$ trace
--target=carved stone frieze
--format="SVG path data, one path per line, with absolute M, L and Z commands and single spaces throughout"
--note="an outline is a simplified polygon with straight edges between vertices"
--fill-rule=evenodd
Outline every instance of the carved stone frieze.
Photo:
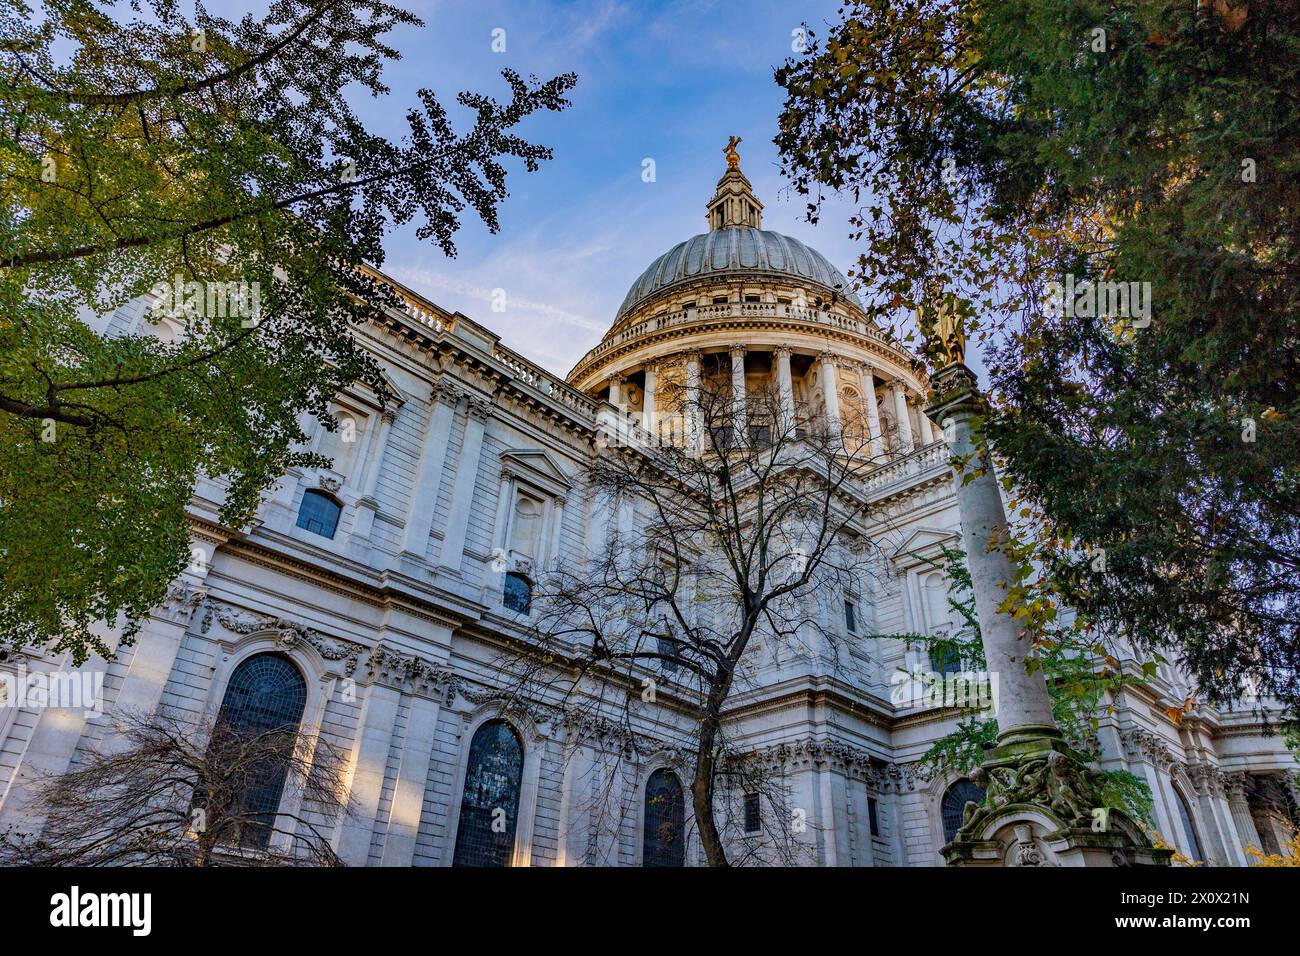
M 344 665 L 344 673 L 349 676 L 354 674 L 365 648 L 360 644 L 322 634 L 298 622 L 272 615 L 263 615 L 209 601 L 200 629 L 201 633 L 208 634 L 214 619 L 228 632 L 243 635 L 265 632 L 276 632 L 279 644 L 287 648 L 293 647 L 300 642 L 310 645 L 327 661 L 341 661 Z
M 458 678 L 449 670 L 438 667 L 421 657 L 402 653 L 381 644 L 371 651 L 367 659 L 367 677 L 371 681 L 444 702 L 444 706 L 449 706 L 453 700 L 458 687 Z

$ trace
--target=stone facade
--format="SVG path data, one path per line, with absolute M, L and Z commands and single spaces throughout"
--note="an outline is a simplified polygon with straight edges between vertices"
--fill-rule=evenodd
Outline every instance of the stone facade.
M 334 458 L 333 468 L 290 472 L 269 495 L 255 528 L 234 531 L 215 520 L 222 488 L 205 481 L 192 499 L 194 562 L 147 621 L 136 643 L 83 668 L 103 671 L 106 709 L 165 709 L 199 718 L 215 715 L 235 667 L 256 653 L 278 653 L 294 661 L 308 683 L 301 728 L 306 741 L 327 740 L 347 754 L 353 814 L 324 821 L 342 858 L 351 865 L 449 865 L 455 858 L 471 742 L 486 721 L 507 720 L 523 747 L 511 862 L 517 865 L 642 864 L 648 779 L 659 769 L 685 775 L 690 747 L 683 717 L 669 702 L 642 725 L 572 713 L 556 700 L 512 701 L 500 693 L 497 662 L 522 632 L 519 614 L 504 603 L 508 575 L 534 580 L 557 561 L 580 561 L 619 522 L 636 520 L 635 508 L 605 514 L 586 489 L 584 475 L 603 448 L 601 420 L 631 416 L 646 427 L 661 425 L 655 399 L 665 376 L 727 377 L 738 392 L 772 383 L 791 407 L 869 436 L 874 464 L 860 486 L 887 519 L 862 529 L 889 557 L 879 576 L 851 595 L 856 621 L 839 621 L 848 652 L 832 666 L 814 657 L 791 660 L 733 700 L 726 715 L 732 739 L 757 753 L 784 780 L 808 824 L 796 837 L 804 862 L 820 865 L 923 866 L 942 864 L 944 795 L 956 781 L 924 777 L 917 760 L 956 720 L 949 709 L 891 703 L 894 674 L 929 664 L 899 639 L 870 636 L 951 629 L 942 576 L 927 562 L 961 537 L 945 444 L 922 411 L 927 384 L 916 360 L 867 321 L 836 270 L 804 245 L 761 229 L 761 208 L 736 165 L 725 173 L 708 208 L 710 231 L 665 255 L 634 285 L 607 336 L 563 382 L 503 345 L 492 331 L 395 285 L 408 307 L 361 333 L 400 398 L 386 409 L 363 387 L 336 397 L 341 432 L 314 431 L 312 447 Z M 1148 687 L 1125 690 L 1098 731 L 1105 769 L 1128 769 L 1151 784 L 1157 830 L 1183 853 L 1220 864 L 1243 865 L 1246 845 L 1277 848 L 1295 817 L 1294 759 L 1248 708 L 1226 713 L 1201 706 L 1175 725 L 1164 710 L 1188 697 L 1186 680 L 1165 666 Z M 0 824 L 37 831 L 41 816 L 30 798 L 43 775 L 73 768 L 104 738 L 105 720 L 82 711 L 0 707 Z M 323 496 L 338 509 L 332 537 L 299 525 L 305 496 Z M 33 652 L 8 655 L 0 668 L 45 673 L 69 669 L 69 661 Z M 142 303 L 106 319 L 105 335 L 143 329 Z M 686 800 L 687 865 L 702 862 Z

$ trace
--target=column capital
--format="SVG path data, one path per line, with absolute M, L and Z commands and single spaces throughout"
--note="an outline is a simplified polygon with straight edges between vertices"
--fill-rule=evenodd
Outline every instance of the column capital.
M 485 421 L 491 416 L 493 404 L 489 399 L 479 396 L 470 396 L 468 406 L 468 414 L 471 419 L 479 421 Z
M 742 344 L 733 344 L 728 347 L 728 351 L 733 360 L 738 357 L 743 358 L 747 352 L 747 347 Z
M 773 354 L 780 358 L 789 359 L 793 353 L 792 347 L 787 345 L 778 345 L 773 348 Z
M 396 421 L 397 413 L 393 408 L 389 407 L 382 410 L 380 414 L 380 419 L 383 424 L 391 425 Z
M 979 391 L 975 374 L 966 365 L 956 364 L 945 367 L 933 377 L 931 399 L 923 410 L 941 429 L 948 418 L 978 414 L 985 410 L 986 404 Z
M 466 393 L 457 383 L 442 379 L 434 380 L 431 389 L 431 402 L 454 406 L 458 405 L 461 399 Z

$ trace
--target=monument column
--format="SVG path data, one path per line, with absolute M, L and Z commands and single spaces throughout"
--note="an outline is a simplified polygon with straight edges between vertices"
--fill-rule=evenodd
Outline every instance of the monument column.
M 967 802 L 958 836 L 941 851 L 951 866 L 1076 866 L 1167 865 L 1170 851 L 1156 851 L 1136 824 L 1106 802 L 1105 779 L 1065 743 L 1055 722 L 1043 669 L 1027 669 L 1032 643 L 1016 617 L 1002 608 L 1017 570 L 1001 544 L 1010 529 L 988 449 L 975 445 L 972 421 L 986 409 L 974 373 L 962 363 L 962 338 L 945 348 L 949 364 L 933 377 L 934 398 L 926 411 L 948 436 L 965 553 L 999 730 L 996 745 L 986 751 L 983 764 L 969 775 L 986 790 L 983 802 Z

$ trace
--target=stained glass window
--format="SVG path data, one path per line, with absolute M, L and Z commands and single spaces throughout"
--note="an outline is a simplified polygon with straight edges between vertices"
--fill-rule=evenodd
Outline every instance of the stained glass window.
M 651 774 L 646 784 L 643 841 L 643 867 L 679 867 L 685 865 L 685 817 L 683 788 L 676 774 L 666 769 L 658 769 Z
M 472 738 L 460 812 L 453 866 L 503 867 L 511 865 L 514 850 L 523 762 L 523 748 L 518 736 L 509 724 L 501 720 L 492 720 L 481 725 Z
M 950 843 L 956 836 L 962 824 L 964 806 L 969 801 L 981 802 L 985 794 L 985 790 L 968 780 L 960 780 L 952 785 L 943 796 L 941 807 L 941 813 L 944 830 L 945 843 Z
M 341 512 L 341 505 L 326 493 L 312 489 L 304 493 L 297 518 L 297 526 L 304 529 L 327 538 L 334 538 Z
M 507 609 L 523 614 L 529 614 L 531 607 L 532 588 L 528 579 L 522 574 L 512 572 L 505 575 L 503 603 Z
M 274 731 L 284 731 L 283 747 L 293 747 L 306 700 L 306 684 L 301 672 L 290 660 L 279 654 L 265 653 L 251 656 L 240 663 L 231 675 L 216 722 L 219 730 L 241 741 L 249 741 Z M 279 808 L 287 772 L 287 762 L 268 757 L 262 766 L 253 768 L 242 796 L 243 817 L 250 822 L 237 837 L 238 843 L 264 848 L 269 840 L 272 825 Z
M 1189 855 L 1193 861 L 1200 861 L 1204 859 L 1203 853 L 1193 821 L 1189 806 L 1181 791 L 1175 786 L 1174 791 L 1182 825 L 1190 844 Z

